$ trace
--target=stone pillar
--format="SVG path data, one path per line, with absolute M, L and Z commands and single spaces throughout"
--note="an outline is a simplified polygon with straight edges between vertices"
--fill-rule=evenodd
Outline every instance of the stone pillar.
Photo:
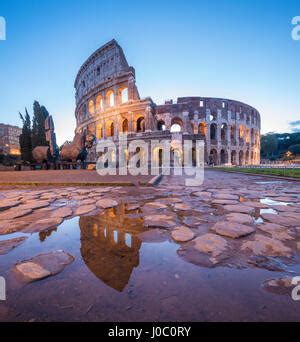
M 106 101 L 107 101 L 106 96 L 106 92 L 104 91 L 102 91 L 101 96 L 102 94 L 103 111 L 105 111 L 109 106 Z
M 189 135 L 188 123 L 189 125 L 189 112 L 186 111 L 182 113 L 183 117 L 183 134 L 187 135 L 188 133 Z
M 231 125 L 227 125 L 227 131 L 226 138 L 227 144 L 231 145 Z
M 231 117 L 231 111 L 229 110 L 227 111 L 228 123 L 231 123 L 231 119 L 232 115 Z
M 171 114 L 170 113 L 166 113 L 165 116 L 165 122 L 166 130 L 170 131 L 171 127 L 171 120 L 172 122 L 171 118 Z
M 152 131 L 151 122 L 151 118 L 152 114 L 151 107 L 149 106 L 147 106 L 145 112 L 145 132 L 148 133 L 146 132 L 150 132 Z
M 119 106 L 121 103 L 121 101 L 119 91 L 119 87 L 120 86 L 116 85 L 114 87 L 114 104 L 115 106 Z
M 239 150 L 236 150 L 236 159 L 235 157 L 236 160 L 235 161 L 236 165 L 239 165 Z
M 130 111 L 128 113 L 129 120 L 128 127 L 129 125 L 128 130 L 129 132 L 127 133 L 132 134 L 134 133 L 134 113 Z
M 136 99 L 135 92 L 135 80 L 133 76 L 131 76 L 130 78 L 129 76 L 128 83 L 128 98 L 129 102 L 130 100 L 134 100 Z
M 236 145 L 239 146 L 239 126 L 238 122 L 236 122 L 236 126 L 235 135 Z
M 116 140 L 118 140 L 119 134 L 119 116 L 115 116 L 114 121 L 113 119 L 114 127 L 114 135 L 113 139 Z
M 217 137 L 216 141 L 217 139 L 217 144 L 218 146 L 221 145 L 221 126 L 218 122 L 217 125 L 217 134 L 216 139 Z
M 106 124 L 105 119 L 102 119 L 102 136 L 104 140 L 107 136 L 106 135 Z

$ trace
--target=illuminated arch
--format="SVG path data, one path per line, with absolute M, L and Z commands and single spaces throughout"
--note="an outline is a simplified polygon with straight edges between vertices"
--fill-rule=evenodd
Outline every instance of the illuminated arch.
M 91 99 L 88 104 L 88 106 L 89 114 L 94 115 L 95 112 L 95 108 L 94 101 L 95 100 Z
M 96 99 L 96 111 L 100 111 L 103 110 L 103 100 L 102 95 L 98 95 Z

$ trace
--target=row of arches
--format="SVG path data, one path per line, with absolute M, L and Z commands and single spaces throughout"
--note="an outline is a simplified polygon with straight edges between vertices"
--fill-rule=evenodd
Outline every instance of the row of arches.
M 253 151 L 245 150 L 247 151 L 241 150 L 237 151 L 237 150 L 228 151 L 225 149 L 220 150 L 219 152 L 215 149 L 211 149 L 209 154 L 206 159 L 207 163 L 210 165 L 220 165 L 224 164 L 241 165 L 254 165 L 259 163 L 259 155 L 257 152 Z
M 128 92 L 128 88 L 124 86 L 118 89 L 117 93 L 110 89 L 105 92 L 107 93 L 98 94 L 95 99 L 90 99 L 86 105 L 85 103 L 79 111 L 78 120 L 80 122 L 85 121 L 89 116 L 93 116 L 97 113 L 101 112 L 108 108 L 111 108 L 117 105 L 127 103 L 129 100 Z
M 112 120 L 108 120 L 104 123 L 105 127 L 103 127 L 103 122 L 100 122 L 96 123 L 96 129 L 94 132 L 94 128 L 90 129 L 90 133 L 91 133 L 95 134 L 97 139 L 101 139 L 105 137 L 111 137 L 115 136 L 116 128 L 118 132 L 128 134 L 130 130 L 130 123 L 128 119 L 124 118 L 120 123 L 118 128 L 116 123 Z M 139 116 L 135 121 L 133 127 L 134 125 L 134 130 L 136 133 L 140 133 L 145 132 L 145 120 L 144 116 Z
M 193 134 L 199 134 L 204 137 L 206 137 L 208 126 L 210 129 L 210 134 L 209 138 L 213 141 L 217 141 L 218 137 L 218 125 L 220 130 L 220 138 L 223 143 L 229 140 L 231 140 L 227 142 L 233 142 L 238 139 L 240 143 L 246 142 L 247 144 L 251 142 L 254 144 L 259 144 L 259 131 L 252 128 L 251 129 L 242 124 L 238 125 L 235 124 L 230 126 L 230 132 L 228 132 L 229 127 L 228 127 L 227 123 L 223 123 L 219 126 L 216 122 L 208 125 L 206 122 L 201 122 L 198 126 L 191 122 L 191 130 Z M 172 132 L 182 132 L 184 128 L 183 120 L 177 117 L 172 119 L 170 130 Z M 164 120 L 159 120 L 157 124 L 157 130 L 162 131 L 166 130 L 166 125 Z M 238 132 L 236 132 L 238 127 Z

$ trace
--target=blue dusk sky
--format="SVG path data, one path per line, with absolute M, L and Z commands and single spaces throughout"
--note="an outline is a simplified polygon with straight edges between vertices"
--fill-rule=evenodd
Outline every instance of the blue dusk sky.
M 158 105 L 167 99 L 183 96 L 203 96 L 236 99 L 256 107 L 262 115 L 262 132 L 284 132 L 299 128 L 296 124 L 289 124 L 300 119 L 300 41 L 291 40 L 292 18 L 300 15 L 300 0 L 197 0 L 173 1 L 89 0 L 0 0 L 0 15 L 6 19 L 7 40 L 0 42 L 0 122 L 21 125 L 18 112 L 27 107 L 31 114 L 34 99 L 45 105 L 54 118 L 58 143 L 72 139 L 75 127 L 74 111 L 75 103 L 74 79 L 81 65 L 92 52 L 114 37 L 123 48 L 129 64 L 135 67 L 137 83 L 141 97 L 151 96 Z

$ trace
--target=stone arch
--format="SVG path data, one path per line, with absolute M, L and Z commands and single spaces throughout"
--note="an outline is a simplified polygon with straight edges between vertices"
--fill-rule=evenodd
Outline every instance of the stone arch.
M 221 126 L 221 140 L 222 142 L 226 142 L 227 133 L 228 127 L 226 123 L 222 123 Z
M 172 119 L 171 123 L 171 127 L 170 131 L 173 132 L 182 132 L 183 130 L 183 122 L 181 118 L 177 117 L 176 117 Z
M 163 165 L 163 148 L 160 146 L 153 148 L 152 155 L 154 164 L 158 165 L 158 167 L 162 167 Z
M 251 128 L 251 141 L 253 145 L 255 142 L 255 133 L 253 128 Z
M 102 123 L 100 123 L 98 122 L 96 126 L 96 138 L 98 139 L 102 139 L 103 137 L 103 130 Z
M 249 144 L 250 142 L 250 129 L 248 128 L 246 128 L 246 143 Z
M 182 166 L 183 164 L 183 152 L 181 148 L 175 147 L 171 147 L 171 166 L 175 167 L 178 166 Z
M 140 116 L 136 121 L 136 132 L 145 132 L 145 120 L 143 116 Z
M 244 125 L 241 124 L 239 127 L 239 136 L 240 142 L 242 141 L 243 143 L 245 134 L 245 129 Z
M 211 149 L 210 151 L 209 160 L 209 164 L 212 165 L 217 165 L 218 161 L 218 154 L 216 149 Z
M 197 125 L 192 122 L 191 123 L 191 130 L 192 134 L 198 134 L 198 129 Z
M 212 121 L 217 121 L 217 113 L 214 111 L 212 111 L 209 116 L 209 120 Z
M 128 92 L 128 87 L 126 86 L 124 86 L 120 88 L 120 100 L 121 104 L 126 103 L 129 101 Z
M 83 115 L 83 119 L 84 121 L 87 117 L 87 106 L 85 103 L 83 106 L 82 117 Z
M 129 123 L 127 118 L 125 118 L 122 123 L 122 132 L 127 134 L 129 129 Z
M 102 95 L 99 94 L 96 99 L 96 111 L 98 111 L 98 112 L 103 110 L 103 99 Z
M 113 90 L 108 90 L 106 93 L 106 103 L 107 107 L 114 107 L 115 103 L 114 93 Z
M 157 130 L 160 131 L 165 131 L 166 127 L 165 125 L 165 121 L 163 120 L 159 120 L 157 124 Z
M 249 160 L 250 156 L 249 150 L 247 150 L 245 154 L 245 164 L 248 165 L 249 164 Z
M 210 139 L 212 140 L 216 140 L 217 138 L 217 125 L 214 123 L 210 125 Z
M 220 152 L 220 162 L 221 164 L 225 164 L 228 163 L 228 154 L 226 150 L 222 149 Z
M 109 120 L 108 122 L 107 120 L 106 127 L 106 136 L 109 137 L 113 137 L 115 132 L 115 129 L 114 122 Z
M 94 100 L 92 99 L 90 99 L 88 105 L 89 114 L 92 115 L 94 115 L 95 111 L 95 109 Z
M 205 137 L 206 136 L 207 128 L 207 124 L 205 122 L 201 122 L 199 125 L 198 130 L 199 128 L 199 133 L 200 135 Z
M 239 153 L 239 165 L 244 165 L 245 164 L 244 159 L 244 154 L 243 150 L 240 150 Z
M 236 165 L 237 163 L 237 153 L 234 149 L 232 152 L 231 150 L 231 163 L 232 165 Z
M 236 126 L 234 123 L 231 127 L 230 135 L 231 143 L 235 143 L 236 138 L 235 134 L 236 130 Z

